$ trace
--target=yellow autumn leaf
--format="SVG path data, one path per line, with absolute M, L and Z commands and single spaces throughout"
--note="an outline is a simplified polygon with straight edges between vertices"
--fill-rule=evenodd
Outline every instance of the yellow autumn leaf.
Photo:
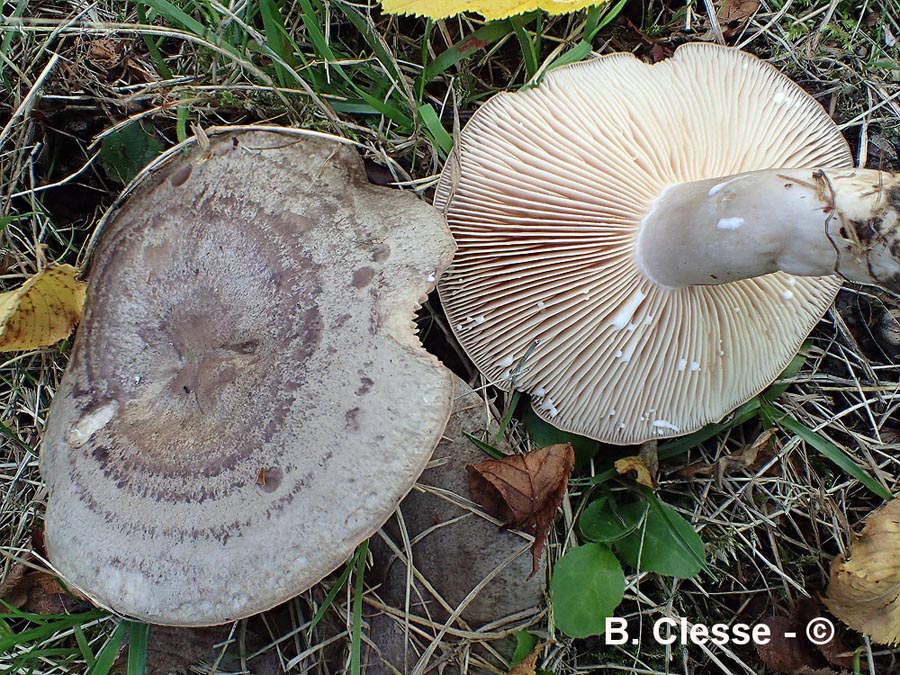
M 574 0 L 570 1 L 558 0 L 383 0 L 383 8 L 385 12 L 395 14 L 408 14 L 438 19 L 450 17 L 465 12 L 475 12 L 480 14 L 487 20 L 501 19 L 537 9 L 541 9 L 552 15 L 563 14 L 604 3 L 597 0 Z
M 832 566 L 827 596 L 823 601 L 830 611 L 850 627 L 868 636 L 876 643 L 894 644 L 900 641 L 900 558 L 896 555 L 900 545 L 900 499 L 895 499 L 868 517 L 860 537 L 852 544 L 848 559 L 837 558 Z
M 85 283 L 77 279 L 78 270 L 70 265 L 61 265 L 45 269 L 29 279 L 18 289 L 0 294 L 0 351 L 24 350 L 51 345 L 68 336 L 81 318 L 85 295 Z
M 635 482 L 654 490 L 660 489 L 655 477 L 658 472 L 658 458 L 656 441 L 648 441 L 641 445 L 638 455 L 625 457 L 615 461 L 614 466 L 618 474 L 622 475 L 631 471 L 635 471 Z

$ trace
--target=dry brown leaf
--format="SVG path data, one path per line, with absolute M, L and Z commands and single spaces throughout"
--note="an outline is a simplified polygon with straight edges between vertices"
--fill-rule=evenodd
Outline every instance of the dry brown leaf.
M 797 632 L 796 623 L 792 618 L 784 617 L 772 617 L 759 622 L 768 626 L 771 634 L 768 642 L 756 644 L 756 650 L 760 659 L 765 666 L 776 673 L 791 674 L 796 673 L 802 668 L 812 664 L 821 665 L 821 659 L 806 641 L 799 637 L 789 638 L 785 635 L 792 633 L 799 636 L 803 634 Z
M 490 460 L 467 466 L 469 487 L 473 497 L 487 513 L 503 523 L 505 527 L 516 528 L 533 535 L 535 539 L 531 549 L 533 560 L 532 575 L 536 571 L 546 540 L 549 528 L 564 497 L 570 475 L 574 467 L 575 456 L 572 446 L 567 443 L 554 445 L 527 453 L 508 456 L 501 460 Z
M 85 296 L 85 284 L 77 279 L 78 270 L 70 265 L 60 265 L 55 267 L 46 268 L 28 280 L 16 290 L 0 294 L 0 351 L 23 350 L 51 345 L 68 336 L 80 320 Z
M 635 481 L 655 491 L 659 488 L 656 478 L 658 471 L 658 458 L 656 441 L 649 441 L 642 444 L 638 456 L 629 456 L 615 461 L 615 470 L 621 475 L 633 470 L 636 474 Z
M 771 617 L 760 622 L 769 626 L 771 637 L 767 643 L 755 645 L 761 661 L 774 672 L 789 675 L 840 675 L 853 666 L 853 652 L 844 645 L 841 635 L 837 634 L 824 644 L 815 644 L 807 638 L 806 630 L 811 621 L 820 620 L 824 610 L 815 599 L 805 598 L 797 602 L 789 617 Z
M 50 573 L 35 569 L 24 562 L 15 562 L 0 586 L 0 598 L 12 606 L 25 612 L 36 614 L 59 614 L 72 612 L 84 601 L 68 593 Z
M 753 467 L 757 462 L 761 450 L 768 450 L 774 433 L 774 428 L 765 430 L 760 434 L 752 444 L 748 445 L 729 455 L 723 456 L 714 462 L 696 462 L 685 467 L 676 472 L 679 477 L 692 478 L 699 476 L 715 475 L 717 483 L 721 488 L 721 483 L 725 475 Z M 770 454 L 765 452 L 764 456 Z
M 745 23 L 760 7 L 760 0 L 725 0 L 720 3 L 720 8 L 717 14 L 719 21 L 724 24 L 735 22 Z
M 829 610 L 850 627 L 868 636 L 875 642 L 893 644 L 900 642 L 900 558 L 896 555 L 900 544 L 900 498 L 889 502 L 867 518 L 861 534 L 850 549 L 850 557 L 845 560 L 839 557 L 832 565 L 827 596 L 824 601 Z

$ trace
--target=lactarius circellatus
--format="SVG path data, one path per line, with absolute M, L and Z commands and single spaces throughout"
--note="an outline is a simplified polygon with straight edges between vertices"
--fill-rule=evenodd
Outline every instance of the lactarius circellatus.
M 420 347 L 413 322 L 416 309 L 452 256 L 453 241 L 439 212 L 410 194 L 369 185 L 355 149 L 339 139 L 301 131 L 244 128 L 211 134 L 209 144 L 190 143 L 172 150 L 133 186 L 126 201 L 107 218 L 92 255 L 85 312 L 65 375 L 52 404 L 40 464 L 50 492 L 45 535 L 51 561 L 68 582 L 104 606 L 152 623 L 190 625 L 220 624 L 264 610 L 308 588 L 347 559 L 355 547 L 383 524 L 423 470 L 450 414 L 453 384 L 450 373 Z
M 898 211 L 900 207 L 900 178 L 886 173 L 854 169 L 847 144 L 820 104 L 771 66 L 744 52 L 712 45 L 692 44 L 680 47 L 671 59 L 650 66 L 627 54 L 615 54 L 551 71 L 536 88 L 492 98 L 470 120 L 439 183 L 435 204 L 445 211 L 459 249 L 438 290 L 457 337 L 480 370 L 493 382 L 530 393 L 537 414 L 559 427 L 611 443 L 627 444 L 688 433 L 720 418 L 767 386 L 780 373 L 833 300 L 843 278 L 900 290 Z

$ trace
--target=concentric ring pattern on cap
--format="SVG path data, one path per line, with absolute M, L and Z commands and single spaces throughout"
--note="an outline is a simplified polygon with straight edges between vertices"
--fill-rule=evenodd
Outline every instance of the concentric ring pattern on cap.
M 41 469 L 50 491 L 45 534 L 51 561 L 70 583 L 104 606 L 152 623 L 184 625 L 221 624 L 267 609 L 305 590 L 345 561 L 390 515 L 424 468 L 450 414 L 453 385 L 450 373 L 421 348 L 413 322 L 416 309 L 452 256 L 453 242 L 439 212 L 410 194 L 369 185 L 356 150 L 340 139 L 295 130 L 245 129 L 211 135 L 208 147 L 178 148 L 133 188 L 127 200 L 108 219 L 93 253 L 86 309 L 66 373 L 52 404 L 41 453 Z

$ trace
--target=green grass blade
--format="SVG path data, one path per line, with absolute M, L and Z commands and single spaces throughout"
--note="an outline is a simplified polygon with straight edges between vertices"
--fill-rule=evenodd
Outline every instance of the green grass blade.
M 506 456 L 496 448 L 467 432 L 463 432 L 466 437 L 471 441 L 480 449 L 494 459 L 500 460 L 505 458 Z
M 297 61 L 294 55 L 294 46 L 285 25 L 278 7 L 273 0 L 259 0 L 259 9 L 263 24 L 266 43 L 269 49 L 291 68 L 296 69 Z M 282 86 L 287 86 L 291 79 L 281 64 L 274 64 L 276 74 Z
M 368 539 L 360 545 L 357 553 L 353 605 L 353 610 L 351 633 L 351 658 L 350 667 L 351 675 L 361 675 L 361 640 L 362 606 L 366 558 L 368 547 Z
M 150 34 L 142 33 L 143 41 L 157 70 L 164 79 L 172 79 L 173 75 L 159 49 L 157 41 Z M 136 11 L 139 23 L 146 25 L 150 25 L 148 19 L 144 4 L 139 1 L 136 5 Z
M 81 655 L 89 669 L 95 665 L 96 659 L 85 635 L 81 625 L 77 625 L 73 627 L 73 633 L 77 644 L 80 650 Z
M 586 479 L 574 479 L 569 482 L 573 486 L 577 486 L 581 485 L 586 486 L 596 486 L 601 485 L 614 479 L 620 474 L 614 469 L 608 469 L 598 473 L 591 477 Z
M 658 459 L 665 459 L 680 455 L 727 430 L 739 426 L 757 416 L 761 403 L 759 397 L 755 397 L 736 410 L 731 418 L 723 422 L 706 425 L 701 429 L 686 436 L 676 438 L 659 444 L 658 449 Z
M 421 79 L 425 84 L 478 51 L 509 35 L 515 31 L 509 19 L 487 23 L 469 36 L 443 52 L 433 61 L 424 68 Z
M 886 500 L 892 499 L 891 493 L 882 485 L 857 464 L 838 446 L 826 439 L 786 413 L 780 411 L 768 404 L 763 403 L 762 412 L 775 424 L 798 436 L 846 473 L 854 478 L 864 485 L 874 494 Z
M 539 66 L 539 48 L 536 41 L 532 41 L 525 27 L 525 22 L 522 16 L 515 16 L 510 18 L 517 40 L 519 44 L 526 70 L 527 76 L 529 80 L 537 73 Z
M 127 622 L 121 621 L 116 627 L 113 633 L 110 637 L 97 656 L 96 661 L 88 672 L 88 675 L 108 675 L 116 659 L 121 645 L 128 628 Z
M 330 46 L 320 26 L 322 23 L 320 18 L 309 0 L 301 0 L 301 19 L 307 31 L 307 37 L 312 44 L 314 50 L 319 58 L 329 62 L 340 60 Z
M 307 635 L 311 635 L 314 630 L 321 621 L 327 611 L 333 603 L 336 596 L 345 585 L 350 574 L 356 563 L 356 556 L 347 564 L 339 577 L 327 594 L 313 618 L 307 631 Z
M 593 40 L 599 32 L 617 18 L 625 6 L 628 0 L 620 0 L 613 6 L 604 5 L 594 9 L 601 9 L 599 17 L 590 23 L 591 27 L 590 31 L 585 30 L 585 36 L 588 41 Z
M 453 139 L 443 126 L 436 112 L 431 104 L 426 103 L 418 107 L 417 112 L 432 140 L 438 147 L 441 151 L 444 157 L 448 156 L 452 149 L 453 145 Z
M 424 32 L 421 43 L 420 61 L 422 65 L 422 70 L 423 74 L 428 70 L 430 54 L 428 47 L 429 46 L 434 25 L 434 21 L 429 17 L 426 21 Z M 424 77 L 419 77 L 415 84 L 415 94 L 417 103 L 421 104 L 425 96 L 425 86 L 427 82 Z
M 767 390 L 763 392 L 762 397 L 768 402 L 772 402 L 781 396 L 791 384 L 791 380 L 796 376 L 806 361 L 806 356 L 810 343 L 806 342 L 784 370 L 775 381 Z
M 176 136 L 179 143 L 183 143 L 188 138 L 187 127 L 188 108 L 186 105 L 178 104 L 176 111 Z
M 412 131 L 414 124 L 411 117 L 392 104 L 381 100 L 361 88 L 357 83 L 358 78 L 351 77 L 338 62 L 343 59 L 343 55 L 337 54 L 328 42 L 318 23 L 318 14 L 313 7 L 310 0 L 300 0 L 302 9 L 301 19 L 307 30 L 307 35 L 319 59 L 327 62 L 337 75 L 341 77 L 353 92 L 380 114 L 391 120 L 405 133 Z
M 144 623 L 138 622 L 129 622 L 129 641 L 127 665 L 127 675 L 144 675 L 146 667 L 148 640 L 150 626 Z
M 49 615 L 45 616 L 23 612 L 14 609 L 7 605 L 8 613 L 0 616 L 3 619 L 23 619 L 36 625 L 0 638 L 0 653 L 5 653 L 22 644 L 43 642 L 59 632 L 96 619 L 107 616 L 107 614 L 100 612 L 93 612 L 71 615 Z
M 0 436 L 5 437 L 24 450 L 32 454 L 36 454 L 34 448 L 33 448 L 19 438 L 18 435 L 1 422 L 0 423 Z
M 499 444 L 503 438 L 508 428 L 521 397 L 521 390 L 514 390 L 507 405 L 504 415 L 500 423 L 498 431 L 495 438 L 495 444 Z
M 770 387 L 759 396 L 755 397 L 738 408 L 731 418 L 723 422 L 710 424 L 691 434 L 660 443 L 658 450 L 658 458 L 664 459 L 679 455 L 693 448 L 727 430 L 741 425 L 759 414 L 760 409 L 763 403 L 770 402 L 780 397 L 790 385 L 790 381 L 794 378 L 806 361 L 807 342 Z
M 369 17 L 363 15 L 352 5 L 342 2 L 336 2 L 331 5 L 340 10 L 344 16 L 357 30 L 364 39 L 375 55 L 379 63 L 395 84 L 402 86 L 407 82 L 400 70 L 396 60 Z
M 584 37 L 569 50 L 544 68 L 544 72 L 582 60 L 589 56 L 593 50 L 592 41 L 600 31 L 608 25 L 619 15 L 626 5 L 627 0 L 619 0 L 616 4 L 611 6 L 607 5 L 591 8 L 588 12 L 584 33 Z
M 0 45 L 0 50 L 4 54 L 8 54 L 11 48 L 12 42 L 16 37 L 20 37 L 23 33 L 17 30 L 6 30 Z M 30 4 L 28 0 L 19 0 L 9 17 L 18 19 L 24 15 L 26 7 Z M 4 61 L 0 60 L 0 78 L 7 87 L 11 84 L 6 76 L 6 65 Z M 4 7 L 5 3 L 0 3 L 0 7 Z
M 141 0 L 143 4 L 149 6 L 165 19 L 172 24 L 196 35 L 208 39 L 210 38 L 210 32 L 208 28 L 178 7 L 174 5 L 166 0 Z M 212 41 L 219 43 L 213 36 Z

